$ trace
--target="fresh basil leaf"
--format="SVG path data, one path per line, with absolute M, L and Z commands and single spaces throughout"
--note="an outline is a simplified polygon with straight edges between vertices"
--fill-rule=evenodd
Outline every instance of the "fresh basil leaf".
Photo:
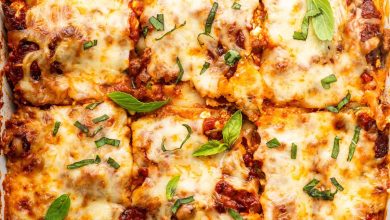
M 306 40 L 308 35 L 309 23 L 310 18 L 318 15 L 322 12 L 321 11 L 317 9 L 312 9 L 314 10 L 308 10 L 305 15 L 302 22 L 301 27 L 301 31 L 297 32 L 294 32 L 293 39 L 298 40 Z
M 190 137 L 192 133 L 192 129 L 189 125 L 185 124 L 181 124 L 187 129 L 187 134 L 185 138 L 182 142 L 180 146 L 180 147 L 170 150 L 167 150 L 165 147 L 165 136 L 162 141 L 161 148 L 163 152 L 169 151 L 173 151 L 176 150 L 181 149 Z
M 177 78 L 175 82 L 175 84 L 177 84 L 181 81 L 184 74 L 184 70 L 180 60 L 178 56 L 176 59 L 176 62 L 179 68 L 179 73 Z
M 117 147 L 120 145 L 120 140 L 107 138 L 105 137 L 100 138 L 99 140 L 95 141 L 95 144 L 97 148 L 99 148 L 107 144 L 108 145 L 114 146 Z
M 95 156 L 97 157 L 94 159 L 86 159 L 73 163 L 69 165 L 67 165 L 67 169 L 75 169 L 79 168 L 92 164 L 97 164 L 101 162 L 99 161 L 101 161 L 99 156 Z
M 230 147 L 232 146 L 239 136 L 241 131 L 242 123 L 242 115 L 241 111 L 238 110 L 233 114 L 223 128 L 222 132 L 223 138 L 224 143 L 225 143 Z
M 157 20 L 164 25 L 164 14 L 157 14 Z
M 109 157 L 107 161 L 108 164 L 115 169 L 118 169 L 120 166 L 115 160 L 110 157 Z
M 280 146 L 280 143 L 277 138 L 274 138 L 272 139 L 266 143 L 266 146 L 269 148 L 275 148 Z
M 177 176 L 172 177 L 168 183 L 166 187 L 166 196 L 168 200 L 171 200 L 173 197 L 176 191 L 177 186 L 180 179 L 180 175 L 175 175 Z
M 235 220 L 243 220 L 242 216 L 235 210 L 230 208 L 228 208 L 228 212 L 231 217 Z
M 311 191 L 309 190 L 312 190 L 320 181 L 314 178 L 308 183 L 308 184 L 304 186 L 303 191 L 307 192 L 307 193 Z
M 350 102 L 351 96 L 350 92 L 348 91 L 347 95 L 340 101 L 336 107 L 332 106 L 328 106 L 327 109 L 328 110 L 331 112 L 336 113 L 338 113 L 344 106 Z
M 149 23 L 153 26 L 156 31 L 162 31 L 164 30 L 164 26 L 163 19 L 162 17 L 162 22 L 155 17 L 153 15 L 150 19 L 149 17 Z M 160 18 L 161 20 L 161 16 L 160 14 Z M 156 16 L 159 17 L 159 15 Z
M 205 62 L 203 65 L 202 69 L 201 70 L 200 75 L 201 75 L 206 72 L 209 67 L 210 67 L 210 63 L 209 62 Z
M 329 0 L 313 0 L 309 1 L 309 6 L 311 10 L 317 9 L 321 11 L 321 14 L 312 18 L 312 20 L 314 31 L 316 35 L 319 39 L 323 41 L 328 40 L 328 41 L 332 40 L 334 34 L 335 28 L 335 24 L 332 7 L 331 6 Z
M 334 139 L 334 143 L 333 145 L 331 157 L 334 159 L 337 159 L 339 152 L 339 141 L 341 140 L 337 135 Z
M 291 159 L 296 159 L 297 155 L 297 145 L 294 143 L 292 143 L 291 150 Z
M 78 121 L 77 120 L 74 124 L 74 126 L 76 126 L 78 128 L 84 133 L 88 134 L 89 130 L 88 127 L 87 127 L 83 124 Z
M 209 156 L 218 154 L 227 150 L 228 148 L 228 146 L 224 143 L 222 143 L 216 140 L 212 140 L 203 145 L 192 154 L 192 155 L 196 157 L 205 156 Z
M 232 6 L 232 9 L 239 10 L 240 10 L 241 6 L 242 5 L 236 2 L 234 2 Z
M 331 182 L 337 189 L 337 190 L 342 191 L 345 189 L 340 185 L 342 184 L 338 184 L 340 183 L 335 179 L 337 178 L 334 177 L 330 178 Z
M 109 119 L 109 116 L 105 114 L 101 116 L 93 119 L 92 120 L 95 124 L 106 120 Z
M 337 79 L 335 75 L 333 74 L 330 75 L 326 77 L 321 80 L 322 87 L 325 89 L 330 89 L 330 84 L 338 81 L 337 80 Z
M 88 41 L 83 44 L 84 51 L 85 50 L 86 50 L 93 47 L 97 45 L 97 40 L 96 39 L 92 41 Z
M 359 126 L 355 126 L 353 139 L 352 139 L 351 143 L 349 147 L 349 151 L 347 161 L 351 161 L 353 157 L 356 147 L 357 144 L 359 140 L 360 132 L 361 128 Z
M 195 201 L 193 197 L 194 196 L 190 196 L 188 197 L 176 200 L 172 208 L 171 209 L 172 213 L 175 214 L 176 214 L 177 210 L 181 207 L 181 205 L 190 203 Z
M 232 67 L 236 65 L 236 64 L 241 58 L 240 54 L 236 51 L 234 50 L 229 50 L 224 56 L 225 63 L 230 66 Z
M 170 98 L 164 101 L 160 101 L 145 103 L 138 100 L 136 98 L 129 94 L 122 92 L 113 92 L 108 94 L 108 97 L 121 107 L 133 112 L 144 112 L 142 113 L 150 112 L 154 111 L 160 108 L 170 102 Z
M 215 18 L 216 13 L 218 8 L 218 3 L 216 2 L 214 2 L 207 18 L 205 26 L 205 32 L 203 33 L 208 34 L 212 33 L 211 32 L 213 22 Z
M 175 24 L 174 28 L 164 34 L 160 37 L 159 38 L 155 38 L 156 41 L 160 40 L 165 37 L 165 36 L 170 34 L 174 31 L 186 25 L 186 21 L 185 20 L 182 24 L 177 27 L 176 26 Z
M 310 196 L 317 199 L 328 200 L 332 200 L 334 199 L 334 195 L 337 193 L 337 189 L 333 194 L 330 190 L 319 191 L 321 190 L 315 189 L 315 187 L 320 181 L 314 178 L 308 184 L 304 186 L 303 191 L 307 193 Z
M 64 220 L 67 216 L 70 208 L 71 202 L 69 195 L 65 194 L 63 194 L 53 201 L 49 207 L 45 215 L 45 220 Z
M 58 133 L 61 123 L 62 122 L 56 121 L 54 125 L 54 127 L 52 133 L 53 136 L 56 136 L 57 132 Z
M 104 102 L 94 102 L 96 103 L 92 103 L 86 106 L 85 108 L 91 110 L 95 109 L 96 107 L 102 103 Z

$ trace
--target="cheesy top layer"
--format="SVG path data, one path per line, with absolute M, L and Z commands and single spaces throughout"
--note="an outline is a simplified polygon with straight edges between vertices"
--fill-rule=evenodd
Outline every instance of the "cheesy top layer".
M 5 150 L 8 160 L 7 165 L 8 171 L 5 182 L 6 200 L 6 219 L 38 219 L 43 218 L 50 204 L 58 197 L 63 194 L 69 194 L 71 201 L 71 207 L 67 219 L 118 219 L 121 213 L 130 203 L 130 182 L 132 163 L 132 157 L 130 147 L 130 131 L 127 125 L 128 119 L 124 110 L 117 108 L 109 103 L 102 103 L 93 110 L 86 109 L 82 106 L 66 107 L 52 107 L 45 111 L 30 107 L 26 107 L 15 113 L 10 122 L 7 123 L 7 129 L 3 137 L 4 146 L 8 146 Z M 93 159 L 98 155 L 102 160 L 99 164 L 92 164 L 76 169 L 67 169 L 67 165 L 86 159 Z M 102 137 L 120 140 L 119 147 L 107 145 L 97 148 L 94 142 Z M 102 130 L 93 137 L 89 137 L 73 124 L 77 121 L 89 127 L 90 134 L 101 126 Z M 108 120 L 95 124 L 91 119 L 104 115 L 110 116 Z M 115 169 L 106 162 L 110 156 L 121 166 Z M 61 122 L 58 132 L 55 136 L 51 135 L 56 121 Z

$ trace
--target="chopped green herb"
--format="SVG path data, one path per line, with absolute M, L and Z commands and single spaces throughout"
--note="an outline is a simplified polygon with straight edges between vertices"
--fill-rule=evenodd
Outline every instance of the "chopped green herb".
M 337 190 L 342 191 L 345 189 L 340 185 L 342 184 L 339 184 L 335 177 L 331 177 L 333 178 L 330 178 L 331 182 L 337 189 Z
M 95 156 L 97 157 L 94 159 L 86 159 L 73 163 L 74 164 L 67 165 L 67 169 L 75 169 L 79 168 L 92 164 L 97 164 L 101 162 L 101 160 L 99 156 Z
M 315 187 L 320 181 L 314 178 L 308 184 L 304 186 L 303 191 L 307 193 L 310 196 L 317 199 L 328 200 L 332 200 L 334 199 L 334 195 L 337 193 L 337 189 L 333 194 L 330 190 L 319 191 L 321 190 L 316 189 Z
M 339 143 L 340 139 L 337 135 L 334 139 L 334 143 L 333 145 L 331 157 L 334 159 L 337 159 L 339 152 Z
M 92 103 L 86 106 L 85 108 L 91 110 L 95 109 L 96 107 L 102 103 L 104 102 L 94 102 L 96 103 Z
M 180 146 L 180 147 L 170 150 L 167 150 L 165 147 L 165 139 L 164 137 L 161 145 L 161 147 L 163 152 L 170 151 L 172 151 L 177 150 L 182 148 L 186 142 L 190 137 L 192 133 L 192 129 L 189 125 L 185 124 L 181 124 L 186 128 L 187 132 L 187 134 L 185 138 L 182 142 Z
M 232 6 L 232 9 L 239 10 L 240 10 L 241 6 L 242 5 L 236 2 L 234 2 Z
M 177 27 L 176 26 L 175 24 L 174 28 L 164 34 L 160 37 L 159 38 L 155 38 L 156 41 L 160 40 L 166 36 L 170 34 L 174 31 L 186 25 L 186 21 L 185 21 Z
M 235 220 L 243 220 L 242 216 L 235 210 L 230 208 L 228 208 L 228 212 L 231 217 Z
M 202 33 L 198 34 L 197 39 L 199 44 L 202 45 L 204 44 L 200 42 L 199 38 L 201 35 L 205 35 L 210 37 L 212 38 L 210 34 L 211 34 L 212 25 L 215 18 L 216 13 L 218 8 L 218 3 L 216 2 L 214 2 L 207 18 L 205 26 L 205 31 Z
M 180 175 L 175 175 L 177 176 L 172 177 L 168 183 L 166 187 L 166 196 L 168 200 L 171 200 L 173 197 L 176 191 L 177 186 L 180 178 Z
M 162 31 L 164 30 L 164 26 L 163 19 L 162 17 L 162 22 L 155 17 L 153 15 L 149 20 L 149 22 L 154 28 L 155 29 L 158 31 Z M 159 15 L 156 16 L 159 17 Z M 161 19 L 161 14 L 160 17 Z
M 71 202 L 70 198 L 68 194 L 63 194 L 53 201 L 49 207 L 45 215 L 44 220 L 64 220 L 67 216 L 70 208 Z
M 266 146 L 269 148 L 275 148 L 280 146 L 280 143 L 277 138 L 274 138 L 272 139 L 266 143 Z
M 79 122 L 80 121 L 76 121 L 74 124 L 74 126 L 76 126 L 78 128 L 84 133 L 88 134 L 89 130 L 88 127 L 87 127 Z
M 54 125 L 54 127 L 52 133 L 53 136 L 56 136 L 57 132 L 58 133 L 61 123 L 62 122 L 56 121 Z
M 293 37 L 293 39 L 297 40 L 301 40 L 305 41 L 307 39 L 309 26 L 309 22 L 311 17 L 314 17 L 322 13 L 321 12 L 321 11 L 317 9 L 312 9 L 314 10 L 308 10 L 305 15 L 302 22 L 301 27 L 301 31 L 297 32 L 294 32 Z
M 190 196 L 188 197 L 176 200 L 172 208 L 171 209 L 172 213 L 174 213 L 175 214 L 180 207 L 181 205 L 190 203 L 195 201 L 193 197 L 194 196 Z
M 86 50 L 93 47 L 97 45 L 97 40 L 96 39 L 92 41 L 88 41 L 83 44 L 84 51 L 85 50 Z
M 177 84 L 181 81 L 184 74 L 184 70 L 180 60 L 178 56 L 176 59 L 176 62 L 179 68 L 179 73 L 177 78 L 175 82 L 175 84 Z
M 202 69 L 201 70 L 200 75 L 201 75 L 206 72 L 209 67 L 210 67 L 210 63 L 209 62 L 205 62 L 203 65 Z
M 113 146 L 118 147 L 120 143 L 120 140 L 107 138 L 105 137 L 100 138 L 99 140 L 95 141 L 95 144 L 97 148 L 99 148 L 107 144 L 108 145 L 109 145 Z
M 118 169 L 120 166 L 115 160 L 110 157 L 109 157 L 107 161 L 108 164 L 115 169 Z
M 296 159 L 297 155 L 297 145 L 294 143 L 292 143 L 291 150 L 291 159 Z
M 232 67 L 236 65 L 236 64 L 241 58 L 240 54 L 236 51 L 234 50 L 229 50 L 224 56 L 225 63 L 230 66 Z
M 330 84 L 338 81 L 337 80 L 337 79 L 335 75 L 333 74 L 330 75 L 326 77 L 321 80 L 322 87 L 325 89 L 330 89 Z
M 92 120 L 95 124 L 106 120 L 109 119 L 109 116 L 105 114 L 99 117 L 95 118 Z
M 351 161 L 353 157 L 356 147 L 357 144 L 359 140 L 360 132 L 361 128 L 359 126 L 355 126 L 353 139 L 352 139 L 351 143 L 349 147 L 349 151 L 347 161 Z
M 149 27 L 148 26 L 144 26 L 142 29 L 142 34 L 144 38 L 146 38 L 149 30 Z
M 308 183 L 308 184 L 304 186 L 303 190 L 308 193 L 309 191 L 310 193 L 310 189 L 311 191 L 320 181 L 314 178 Z
M 103 129 L 102 125 L 101 127 L 100 125 L 93 133 L 89 135 L 89 137 L 93 137 Z
M 327 109 L 331 112 L 337 113 L 347 104 L 348 104 L 351 98 L 351 95 L 349 91 L 348 91 L 347 95 L 342 99 L 336 107 L 332 106 L 327 107 Z

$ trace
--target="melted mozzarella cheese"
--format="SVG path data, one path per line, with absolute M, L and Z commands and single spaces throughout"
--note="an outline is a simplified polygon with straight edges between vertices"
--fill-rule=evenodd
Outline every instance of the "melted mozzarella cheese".
M 353 219 L 364 218 L 369 215 L 379 213 L 385 210 L 387 195 L 386 190 L 377 190 L 387 188 L 386 184 L 388 180 L 386 168 L 380 165 L 384 160 L 374 158 L 374 142 L 377 135 L 368 133 L 362 129 L 352 161 L 347 161 L 349 146 L 352 140 L 356 123 L 355 116 L 351 113 L 340 113 L 336 115 L 328 112 L 305 113 L 279 109 L 275 109 L 260 118 L 258 131 L 263 141 L 254 157 L 263 160 L 263 169 L 265 173 L 267 182 L 261 200 L 263 207 L 265 219 L 276 219 L 284 217 L 290 219 Z M 344 191 L 339 191 L 335 196 L 333 201 L 316 200 L 310 197 L 303 191 L 303 187 L 314 178 L 320 180 L 319 188 L 326 189 L 331 189 L 333 193 L 336 189 L 330 182 L 330 177 L 335 177 L 340 184 L 344 187 Z M 331 158 L 333 143 L 336 136 L 340 137 L 340 152 L 336 160 Z M 270 149 L 266 147 L 266 142 L 276 137 L 282 144 L 277 148 Z M 294 142 L 297 146 L 297 159 L 290 159 L 291 146 Z M 335 126 L 339 126 L 339 131 Z
M 83 106 L 69 107 L 51 107 L 48 111 L 43 111 L 33 108 L 25 108 L 20 110 L 13 116 L 12 123 L 23 123 L 21 127 L 15 127 L 6 131 L 5 136 L 8 142 L 14 144 L 20 139 L 20 132 L 24 132 L 31 145 L 27 156 L 20 158 L 7 154 L 12 161 L 8 161 L 8 173 L 5 180 L 6 200 L 6 216 L 10 219 L 39 219 L 43 217 L 52 201 L 62 194 L 69 194 L 71 201 L 71 207 L 67 219 L 99 219 L 103 220 L 118 219 L 122 211 L 129 205 L 130 193 L 129 189 L 132 164 L 132 158 L 129 140 L 130 130 L 126 126 L 128 122 L 126 112 L 108 103 L 103 103 L 93 110 L 87 110 Z M 93 164 L 71 170 L 67 169 L 67 165 L 86 159 L 94 159 L 97 154 L 101 159 L 100 164 Z M 88 137 L 72 124 L 77 120 L 88 126 L 91 133 L 100 126 L 104 128 L 94 137 Z M 120 145 L 116 147 L 108 145 L 97 148 L 94 142 L 102 137 L 120 140 Z M 98 124 L 94 124 L 91 120 L 105 114 L 111 118 Z M 53 126 L 55 121 L 62 122 L 57 134 L 54 138 L 52 134 Z M 116 162 L 120 164 L 120 168 L 116 170 L 107 163 L 109 157 L 113 158 Z
M 23 62 L 24 78 L 15 86 L 15 90 L 21 93 L 23 98 L 36 105 L 70 103 L 70 100 L 82 100 L 102 97 L 102 86 L 111 86 L 125 82 L 127 77 L 123 72 L 128 68 L 129 60 L 129 52 L 133 47 L 133 43 L 130 39 L 128 18 L 130 14 L 127 0 L 121 0 L 109 1 L 105 0 L 87 1 L 78 0 L 64 1 L 45 0 L 30 6 L 26 14 L 26 30 L 9 32 L 10 39 L 17 44 L 17 40 L 25 39 L 37 43 L 41 49 L 29 53 L 24 57 Z M 30 75 L 30 64 L 35 61 L 39 64 L 42 76 L 38 82 L 32 79 Z M 59 75 L 50 71 L 50 64 L 55 61 L 60 63 L 63 74 Z M 84 43 L 97 39 L 97 45 L 85 50 Z M 56 41 L 54 53 L 47 47 Z
M 156 118 L 150 116 L 139 119 L 132 124 L 133 138 L 133 144 L 132 144 L 135 161 L 133 174 L 136 176 L 139 168 L 144 167 L 148 168 L 148 175 L 142 184 L 132 192 L 132 205 L 147 209 L 147 213 L 148 219 L 170 219 L 171 214 L 171 207 L 176 199 L 182 198 L 190 196 L 194 196 L 195 202 L 184 206 L 189 210 L 195 209 L 185 217 L 180 217 L 180 219 L 229 219 L 227 214 L 221 214 L 216 211 L 214 207 L 215 203 L 215 186 L 218 181 L 222 179 L 228 182 L 236 189 L 241 189 L 255 193 L 257 192 L 257 186 L 254 180 L 246 181 L 249 172 L 243 163 L 242 156 L 244 155 L 238 150 L 234 150 L 216 155 L 211 157 L 204 157 L 196 158 L 191 154 L 209 139 L 203 134 L 203 122 L 204 118 L 217 113 L 207 109 L 185 109 L 181 108 L 172 112 L 163 114 L 166 116 Z M 168 201 L 166 197 L 166 188 L 167 184 L 172 177 L 180 174 L 180 179 L 173 200 Z M 187 129 L 181 124 L 186 124 L 190 126 L 193 132 L 188 140 L 180 150 L 163 152 L 161 146 L 164 139 L 164 144 L 167 150 L 172 150 L 178 148 L 187 134 Z M 248 214 L 249 218 L 259 215 L 253 214 Z M 185 117 L 178 115 L 186 115 Z

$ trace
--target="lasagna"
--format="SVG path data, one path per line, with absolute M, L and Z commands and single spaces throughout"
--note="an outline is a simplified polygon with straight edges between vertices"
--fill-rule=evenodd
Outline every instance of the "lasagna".
M 7 173 L 3 184 L 5 216 L 6 220 L 31 219 L 61 220 L 66 219 L 138 220 L 201 219 L 266 220 L 297 219 L 385 219 L 389 188 L 390 71 L 390 7 L 389 0 L 161 0 L 59 0 L 3 0 L 2 4 L 9 54 L 3 71 L 11 88 L 16 110 L 6 123 L 0 144 L 6 158 Z

